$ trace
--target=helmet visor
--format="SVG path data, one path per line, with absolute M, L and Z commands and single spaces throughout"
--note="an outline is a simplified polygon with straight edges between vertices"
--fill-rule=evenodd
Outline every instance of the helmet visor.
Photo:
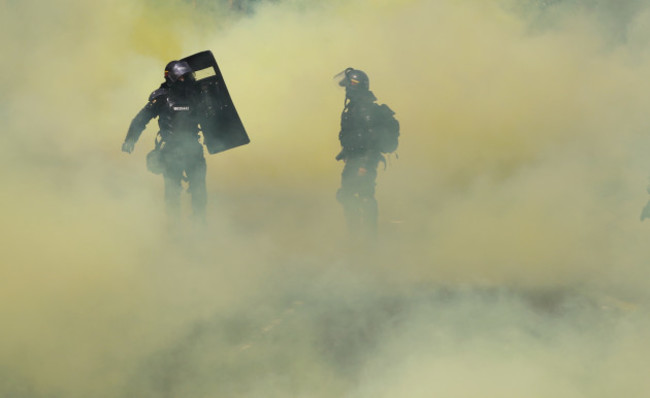
M 178 81 L 183 82 L 194 82 L 195 80 L 195 73 L 193 72 L 189 72 L 182 75 L 178 78 Z
M 352 68 L 346 68 L 346 69 L 340 72 L 333 77 L 334 81 L 340 86 L 345 87 L 349 87 L 350 83 L 348 76 L 349 72 L 353 70 Z
M 192 80 L 194 79 L 194 75 L 192 70 L 187 62 L 182 61 L 176 63 L 172 65 L 169 71 L 168 76 L 172 83 L 173 83 L 179 80 L 183 81 L 188 80 L 190 75 Z

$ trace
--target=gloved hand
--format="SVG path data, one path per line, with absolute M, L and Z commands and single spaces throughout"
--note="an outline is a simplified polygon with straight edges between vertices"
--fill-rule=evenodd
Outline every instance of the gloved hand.
M 641 213 L 640 220 L 641 221 L 642 221 L 646 218 L 650 218 L 650 201 L 648 201 L 648 202 L 643 209 Z
M 131 153 L 133 151 L 135 144 L 135 142 L 130 140 L 126 140 L 123 144 L 122 147 L 122 151 L 127 153 Z

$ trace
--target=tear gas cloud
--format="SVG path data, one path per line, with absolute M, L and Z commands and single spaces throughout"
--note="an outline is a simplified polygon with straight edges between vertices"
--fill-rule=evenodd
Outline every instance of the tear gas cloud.
M 5 71 L 0 76 L 1 151 L 3 243 L 0 283 L 0 395 L 15 397 L 190 397 L 237 396 L 392 397 L 396 396 L 575 397 L 641 396 L 648 392 L 647 263 L 647 225 L 637 222 L 646 198 L 650 72 L 650 1 L 508 0 L 256 1 L 99 1 L 59 0 L 52 2 L 2 1 L 0 27 Z M 130 157 L 119 150 L 130 121 L 161 81 L 165 63 L 209 48 L 215 54 L 252 144 L 208 158 L 209 221 L 206 230 L 170 231 L 163 216 L 162 179 L 146 172 L 143 157 L 152 148 L 156 122 L 151 122 Z M 334 160 L 344 92 L 331 77 L 350 65 L 367 72 L 376 97 L 395 111 L 403 129 L 398 157 L 379 172 L 380 244 L 370 251 L 351 248 L 335 193 L 342 165 Z

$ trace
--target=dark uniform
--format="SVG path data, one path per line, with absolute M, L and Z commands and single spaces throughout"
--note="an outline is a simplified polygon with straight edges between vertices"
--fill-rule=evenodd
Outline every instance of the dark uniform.
M 151 94 L 148 102 L 131 122 L 122 150 L 130 153 L 149 121 L 158 116 L 159 132 L 159 160 L 165 184 L 165 200 L 168 214 L 174 218 L 180 216 L 180 198 L 183 180 L 188 181 L 194 216 L 198 219 L 204 219 L 207 199 L 206 184 L 206 163 L 203 151 L 203 146 L 199 141 L 199 116 L 201 111 L 192 70 L 186 62 L 174 61 L 167 65 L 165 73 L 166 82 Z
M 369 89 L 369 80 L 366 74 L 359 70 L 349 68 L 344 71 L 345 77 L 338 83 L 346 89 L 346 97 L 344 109 L 341 116 L 341 127 L 339 138 L 342 150 L 335 159 L 346 162 L 342 173 L 341 186 L 337 193 L 337 199 L 342 204 L 349 228 L 352 233 L 358 233 L 373 237 L 377 232 L 378 208 L 375 196 L 375 189 L 378 163 L 385 162 L 380 146 L 379 138 L 375 132 L 378 121 L 376 116 L 379 106 L 374 95 Z

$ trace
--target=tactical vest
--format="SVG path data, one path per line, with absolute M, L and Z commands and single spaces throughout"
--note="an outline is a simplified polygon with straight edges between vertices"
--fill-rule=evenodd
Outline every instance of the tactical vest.
M 169 94 L 165 99 L 165 103 L 163 104 L 159 115 L 158 121 L 163 140 L 167 140 L 171 137 L 193 138 L 197 136 L 199 131 L 196 104 L 188 99 L 177 97 Z
M 341 130 L 339 137 L 341 144 L 345 149 L 352 150 L 371 149 L 376 146 L 376 141 L 370 130 L 371 124 L 371 108 L 374 103 L 361 103 L 351 102 L 344 110 L 341 117 Z

